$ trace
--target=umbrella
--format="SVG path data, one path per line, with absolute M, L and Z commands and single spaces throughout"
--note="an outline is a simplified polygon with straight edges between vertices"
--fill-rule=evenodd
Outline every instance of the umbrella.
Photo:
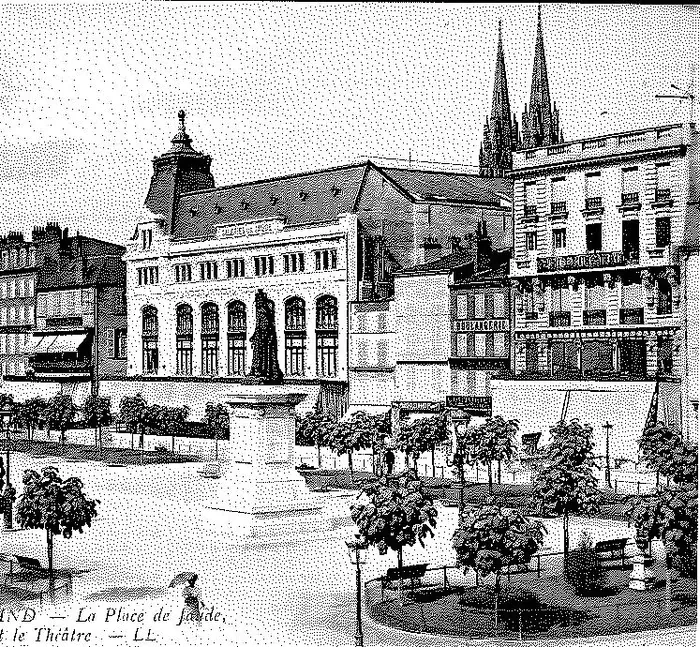
M 174 577 L 168 587 L 173 587 L 181 585 L 188 584 L 192 577 L 194 577 L 196 574 L 192 572 L 182 572 Z

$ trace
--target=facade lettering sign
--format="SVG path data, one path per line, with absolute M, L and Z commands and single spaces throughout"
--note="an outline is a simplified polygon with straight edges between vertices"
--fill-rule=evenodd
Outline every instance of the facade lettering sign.
M 544 272 L 566 270 L 574 270 L 606 267 L 621 266 L 627 264 L 622 251 L 613 251 L 609 252 L 605 252 L 537 258 L 537 268 L 538 272 Z
M 430 401 L 396 401 L 392 403 L 394 407 L 403 412 L 424 412 L 439 413 L 443 407 L 442 403 Z
M 457 332 L 482 331 L 507 331 L 509 327 L 507 319 L 485 319 L 483 320 L 458 320 L 454 322 L 454 330 Z
M 250 222 L 238 224 L 234 224 L 222 225 L 218 227 L 218 237 L 223 238 L 238 237 L 260 235 L 280 231 L 282 230 L 284 223 L 283 219 L 277 218 L 273 220 L 267 220 L 256 222 Z

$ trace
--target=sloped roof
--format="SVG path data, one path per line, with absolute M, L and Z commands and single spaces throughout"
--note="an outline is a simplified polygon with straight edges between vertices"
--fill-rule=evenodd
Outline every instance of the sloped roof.
M 512 180 L 504 178 L 491 178 L 468 174 L 450 172 L 434 171 L 406 168 L 392 168 L 380 167 L 381 172 L 410 194 L 414 199 L 444 201 L 464 202 L 477 205 L 492 206 L 500 206 L 501 199 L 512 200 L 513 186 Z
M 205 237 L 215 237 L 215 225 L 273 218 L 279 216 L 284 217 L 286 226 L 300 226 L 335 220 L 341 213 L 353 212 L 367 164 L 357 164 L 309 173 L 281 177 L 183 194 L 180 198 L 174 220 L 173 237 L 182 239 Z
M 215 236 L 215 226 L 224 224 L 283 217 L 287 226 L 301 226 L 333 221 L 342 213 L 350 213 L 356 210 L 366 174 L 373 169 L 394 185 L 396 189 L 410 201 L 421 200 L 440 202 L 448 201 L 468 204 L 499 207 L 502 198 L 510 199 L 512 195 L 512 180 L 500 178 L 487 178 L 460 173 L 382 167 L 368 161 L 363 163 L 197 191 L 182 194 L 178 203 L 173 225 L 174 239 L 210 238 Z
M 466 250 L 462 250 L 443 256 L 436 260 L 403 269 L 397 273 L 398 275 L 413 274 L 447 273 L 457 267 L 473 263 L 473 256 Z

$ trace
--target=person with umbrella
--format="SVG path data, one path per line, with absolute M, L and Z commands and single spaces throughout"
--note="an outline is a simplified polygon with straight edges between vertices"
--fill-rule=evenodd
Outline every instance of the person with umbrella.
M 196 584 L 199 576 L 195 573 L 187 572 L 177 575 L 170 584 L 170 587 L 186 584 L 182 592 L 185 604 L 178 625 L 179 626 L 185 622 L 195 622 L 200 626 L 202 618 L 201 611 L 205 606 L 201 596 L 201 590 Z

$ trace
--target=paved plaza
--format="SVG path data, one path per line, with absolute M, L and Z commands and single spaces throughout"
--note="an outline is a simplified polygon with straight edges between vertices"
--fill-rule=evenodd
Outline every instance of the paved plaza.
M 72 539 L 56 538 L 55 554 L 57 567 L 86 571 L 75 578 L 72 602 L 43 612 L 66 620 L 45 620 L 57 628 L 70 620 L 73 625 L 82 606 L 84 618 L 95 612 L 96 621 L 83 624 L 94 632 L 93 644 L 133 645 L 137 623 L 104 619 L 111 608 L 122 617 L 133 612 L 146 612 L 140 638 L 149 630 L 159 644 L 185 644 L 284 645 L 354 645 L 355 618 L 354 613 L 355 577 L 344 542 L 355 530 L 347 515 L 355 493 L 330 493 L 324 496 L 324 517 L 330 530 L 316 535 L 279 540 L 242 542 L 232 530 L 226 513 L 212 521 L 203 516 L 201 502 L 209 496 L 217 481 L 199 478 L 197 464 L 115 467 L 102 464 L 51 459 L 63 477 L 78 476 L 84 481 L 88 495 L 100 499 L 99 514 L 93 527 Z M 183 570 L 199 573 L 203 600 L 221 616 L 200 626 L 176 626 L 182 610 L 181 588 L 168 589 L 172 577 Z M 405 551 L 405 563 L 426 562 L 437 565 L 455 562 L 449 542 L 456 520 L 456 509 L 440 509 L 437 538 Z M 365 645 L 461 645 L 469 641 L 411 634 L 385 628 L 365 620 Z M 40 531 L 21 531 L 3 534 L 3 552 L 35 557 L 46 563 L 45 539 Z M 694 640 L 694 628 L 663 632 L 659 635 L 584 641 L 569 644 L 652 645 L 679 645 Z M 584 525 L 594 539 L 610 536 L 626 536 L 628 529 L 625 523 L 590 520 L 572 530 L 572 543 Z M 395 555 L 379 556 L 373 548 L 362 576 L 375 577 L 395 562 Z M 16 455 L 12 463 L 13 480 L 17 480 L 21 469 L 48 464 L 48 459 Z M 559 520 L 550 523 L 544 550 L 556 550 L 561 541 Z M 172 615 L 168 622 L 152 621 L 161 608 Z

